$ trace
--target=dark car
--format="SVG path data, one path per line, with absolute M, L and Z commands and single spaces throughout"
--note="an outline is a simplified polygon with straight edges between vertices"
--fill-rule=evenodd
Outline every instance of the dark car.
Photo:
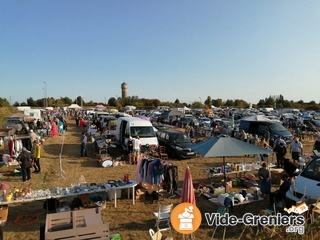
M 161 130 L 163 131 L 158 131 L 156 134 L 158 139 L 159 145 L 165 146 L 166 148 L 166 152 L 174 158 L 180 159 L 184 159 L 196 157 L 196 153 L 188 147 L 193 144 L 193 143 L 189 137 L 184 133 L 179 131 L 173 130 Z
M 153 127 L 157 129 L 158 130 L 165 130 L 170 129 L 170 126 L 166 125 L 156 124 L 157 123 L 152 123 Z

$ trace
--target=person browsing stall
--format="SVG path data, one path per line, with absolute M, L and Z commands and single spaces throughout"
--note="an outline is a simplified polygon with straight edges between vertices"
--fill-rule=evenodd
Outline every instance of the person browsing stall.
M 134 139 L 133 144 L 133 151 L 134 163 L 136 164 L 138 161 L 138 157 L 139 159 L 140 153 L 141 141 L 139 136 L 138 136 Z
M 264 198 L 268 196 L 271 190 L 271 185 L 270 172 L 267 167 L 269 167 L 268 166 L 267 162 L 263 162 L 261 168 L 259 168 L 258 172 L 258 176 L 260 180 L 260 190 Z
M 31 179 L 31 175 L 30 171 L 32 159 L 31 160 L 31 155 L 27 150 L 25 147 L 23 147 L 21 152 L 17 159 L 21 167 L 22 175 L 22 181 L 25 182 Z
M 39 141 L 35 141 L 34 146 L 33 154 L 34 162 L 34 169 L 35 169 L 34 173 L 36 173 L 40 174 L 41 172 L 40 162 L 41 150 L 41 143 Z
M 290 150 L 291 150 L 292 159 L 295 161 L 299 161 L 299 157 L 303 154 L 303 144 L 299 141 L 298 137 L 294 137 L 296 138 L 291 142 L 291 146 Z
M 291 159 L 285 158 L 283 160 L 283 168 L 285 172 L 289 175 L 290 181 L 291 182 L 293 177 L 296 176 L 297 170 L 297 166 L 291 161 L 289 160 Z
M 287 192 L 290 188 L 291 182 L 290 184 L 289 175 L 287 173 L 283 173 L 281 176 L 281 178 L 283 182 L 279 188 L 279 189 L 274 192 L 271 192 L 269 196 L 269 200 L 271 205 L 273 205 L 275 201 L 276 202 L 279 202 L 284 199 Z
M 81 145 L 81 150 L 80 154 L 81 152 L 81 157 L 87 157 L 87 151 L 86 147 L 87 141 L 87 135 L 86 137 L 85 132 L 82 132 L 82 135 L 80 139 Z

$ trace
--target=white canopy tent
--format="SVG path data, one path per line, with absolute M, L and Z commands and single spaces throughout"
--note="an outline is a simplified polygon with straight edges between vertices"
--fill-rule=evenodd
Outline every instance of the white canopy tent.
M 72 105 L 68 106 L 68 109 L 77 109 L 81 108 L 79 105 L 75 104 L 70 104 Z

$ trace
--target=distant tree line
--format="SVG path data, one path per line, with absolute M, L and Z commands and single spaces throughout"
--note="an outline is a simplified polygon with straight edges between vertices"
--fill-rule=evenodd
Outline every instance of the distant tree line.
M 173 102 L 162 102 L 157 99 L 152 99 L 140 98 L 137 96 L 130 96 L 126 98 L 116 97 L 118 98 L 112 97 L 108 99 L 107 104 L 108 106 L 120 109 L 128 105 L 132 105 L 139 109 L 153 109 L 159 106 L 167 106 L 171 108 L 177 107 L 177 108 L 185 106 L 191 108 L 203 108 L 215 106 L 216 107 L 225 107 L 246 108 L 250 107 L 251 104 L 241 99 L 237 99 L 233 100 L 229 99 L 225 101 L 219 98 L 213 100 L 209 95 L 204 102 L 196 101 L 190 104 L 180 102 L 178 98 Z M 313 101 L 306 103 L 302 100 L 296 102 L 287 100 L 286 101 L 282 95 L 274 95 L 261 100 L 257 103 L 252 105 L 252 107 L 257 108 L 273 107 L 274 108 L 294 108 L 308 110 L 320 110 L 320 104 Z M 51 97 L 47 98 L 47 106 L 54 107 L 63 107 L 71 105 L 73 103 L 83 107 L 94 106 L 98 104 L 105 104 L 102 102 L 92 102 L 94 101 L 85 102 L 81 96 L 79 96 L 73 100 L 68 97 L 61 97 L 57 99 Z M 25 102 L 15 102 L 12 106 L 25 106 L 38 107 L 40 108 L 45 106 L 45 99 L 43 98 L 35 100 L 30 96 Z M 10 104 L 6 98 L 0 98 L 0 107 L 10 106 Z

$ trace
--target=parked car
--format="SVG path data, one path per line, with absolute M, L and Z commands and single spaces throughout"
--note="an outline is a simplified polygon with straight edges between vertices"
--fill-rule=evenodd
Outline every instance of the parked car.
M 201 117 L 197 119 L 199 123 L 199 126 L 205 126 L 209 127 L 211 123 L 211 119 L 206 117 Z
M 309 198 L 316 200 L 320 195 L 320 155 L 318 155 L 313 158 L 302 172 L 297 177 L 292 184 L 289 190 L 286 194 L 286 199 L 287 205 L 289 205 L 300 202 L 300 201 L 304 202 L 305 201 Z
M 116 120 L 116 117 L 114 116 L 107 115 L 103 115 L 102 117 L 101 115 L 99 119 L 101 128 L 102 129 L 108 126 L 109 122 L 109 121 L 114 120 Z
M 199 126 L 199 123 L 195 117 L 191 115 L 186 115 L 181 117 L 180 118 L 180 119 L 178 123 L 178 127 L 185 127 L 187 125 Z
M 170 126 L 166 125 L 156 124 L 157 123 L 152 123 L 153 127 L 157 129 L 158 131 L 161 130 L 165 130 L 170 129 Z
M 184 159 L 196 157 L 196 153 L 188 147 L 193 144 L 193 143 L 189 137 L 184 133 L 176 130 L 161 130 L 163 131 L 158 131 L 156 134 L 158 139 L 159 145 L 162 145 L 166 147 L 166 152 L 174 158 L 180 159 Z

